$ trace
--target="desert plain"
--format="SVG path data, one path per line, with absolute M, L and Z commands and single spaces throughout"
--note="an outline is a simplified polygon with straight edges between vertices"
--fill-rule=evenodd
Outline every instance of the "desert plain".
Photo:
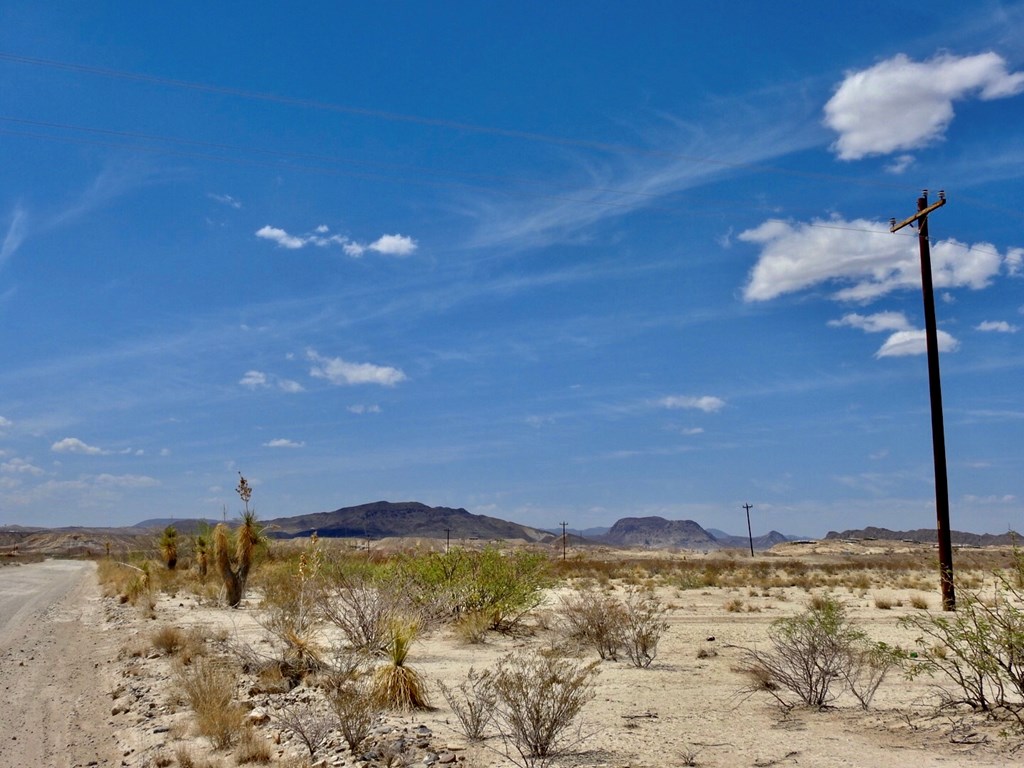
M 840 602 L 850 623 L 874 641 L 915 653 L 928 653 L 917 631 L 900 619 L 941 614 L 934 547 L 917 542 L 824 541 L 781 544 L 759 553 L 587 549 L 546 550 L 553 576 L 515 633 L 485 632 L 474 638 L 445 622 L 423 628 L 411 644 L 406 661 L 423 679 L 431 706 L 409 711 L 381 711 L 365 744 L 353 752 L 333 727 L 311 753 L 288 719 L 290 712 L 331 719 L 318 675 L 276 684 L 255 668 L 252 660 L 281 658 L 281 643 L 267 627 L 259 567 L 254 569 L 246 596 L 236 609 L 225 606 L 213 575 L 198 586 L 184 561 L 174 573 L 153 570 L 145 596 L 129 601 L 119 585 L 99 579 L 119 558 L 16 562 L 0 568 L 0 678 L 5 703 L 0 709 L 0 766 L 171 766 L 208 768 L 241 765 L 307 766 L 458 765 L 494 768 L 524 764 L 524 759 L 491 724 L 480 741 L 469 740 L 438 684 L 454 689 L 473 671 L 491 670 L 510 653 L 563 658 L 578 665 L 596 664 L 592 695 L 568 731 L 563 750 L 546 762 L 551 765 L 638 768 L 689 766 L 1002 766 L 1020 761 L 1024 735 L 1017 723 L 949 702 L 947 680 L 923 675 L 909 679 L 899 667 L 890 668 L 867 709 L 846 691 L 823 707 L 806 707 L 750 685 L 749 650 L 769 649 L 772 622 L 799 615 L 824 595 Z M 643 593 L 662 607 L 665 627 L 649 667 L 637 667 L 624 656 L 602 660 L 594 649 L 568 641 L 564 618 L 565 599 L 581 591 L 619 598 Z M 200 658 L 222 659 L 233 670 L 231 704 L 242 712 L 246 738 L 218 745 L 201 733 L 182 686 L 182 668 Z M 1013 550 L 995 547 L 957 550 L 955 561 L 960 592 L 984 595 L 994 587 L 994 573 L 1013 564 Z M 326 660 L 342 639 L 327 625 L 309 635 L 316 651 Z M 395 541 L 374 544 L 382 551 L 430 544 Z

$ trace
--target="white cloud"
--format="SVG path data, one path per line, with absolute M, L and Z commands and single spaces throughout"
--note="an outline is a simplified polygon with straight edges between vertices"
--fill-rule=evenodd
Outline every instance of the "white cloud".
M 1008 273 L 1013 276 L 1024 274 L 1024 248 L 1010 248 L 1007 253 L 1005 261 Z
M 11 460 L 0 464 L 0 472 L 11 474 L 29 474 L 35 476 L 43 475 L 45 471 L 20 458 L 12 458 Z
M 162 448 L 159 453 L 160 457 L 165 457 L 171 455 L 171 450 L 167 448 Z
M 842 160 L 856 160 L 867 156 L 916 149 L 942 138 L 954 116 L 953 102 L 975 95 L 983 101 L 1013 96 L 1024 90 L 1024 72 L 1009 73 L 1004 59 L 996 53 L 989 52 L 964 58 L 944 53 L 924 62 L 915 62 L 902 53 L 862 71 L 849 72 L 824 108 L 826 125 L 840 134 L 832 148 Z
M 288 249 L 298 249 L 303 247 L 307 241 L 303 238 L 290 235 L 283 229 L 272 227 L 268 225 L 263 227 L 256 232 L 256 236 L 276 243 L 281 247 Z
M 310 370 L 310 376 L 325 379 L 336 385 L 377 384 L 385 386 L 392 386 L 408 378 L 400 369 L 368 363 L 354 363 L 346 361 L 339 357 L 331 358 L 321 356 L 315 350 L 309 349 L 306 357 L 315 364 Z
M 915 158 L 911 155 L 904 154 L 897 157 L 885 167 L 886 172 L 895 175 L 899 175 L 903 173 L 915 162 Z
M 374 414 L 382 412 L 379 405 L 373 404 L 367 405 L 359 404 L 355 404 L 347 407 L 348 412 L 359 415 L 368 414 Z
M 869 315 L 862 315 L 855 313 L 846 314 L 841 319 L 829 321 L 828 325 L 832 327 L 850 327 L 859 329 L 869 333 L 893 331 L 911 330 L 911 326 L 903 313 L 899 312 L 882 312 Z
M 694 436 L 698 435 L 703 434 L 705 430 L 700 427 L 695 427 L 691 428 L 684 428 L 680 429 L 680 434 L 687 436 Z
M 304 388 L 300 383 L 293 380 L 282 379 L 277 382 L 278 387 L 283 391 L 289 393 L 296 393 L 303 392 Z
M 10 428 L 13 424 L 10 420 L 0 415 L 0 429 Z
M 893 333 L 876 353 L 876 358 L 905 356 L 926 354 L 926 332 L 922 330 L 906 330 Z M 945 331 L 937 330 L 937 337 L 939 352 L 955 352 L 959 346 L 959 342 Z
M 222 195 L 211 193 L 207 196 L 218 202 L 233 208 L 237 210 L 242 208 L 242 203 L 230 195 L 224 194 Z
M 984 321 L 974 328 L 979 331 L 986 332 L 1015 333 L 1019 330 L 1018 326 L 1009 323 L 1005 321 Z
M 397 234 L 393 235 L 384 235 L 374 242 L 367 246 L 369 250 L 375 251 L 384 255 L 389 255 L 403 257 L 412 254 L 418 247 L 416 241 L 409 237 Z
M 301 441 L 294 441 L 282 438 L 277 438 L 263 444 L 264 447 L 279 448 L 298 448 L 302 447 L 306 444 Z
M 51 447 L 51 451 L 59 453 L 75 453 L 89 455 L 102 455 L 106 452 L 100 448 L 89 445 L 77 438 L 68 437 L 54 443 Z
M 343 235 L 329 233 L 329 228 L 322 224 L 317 226 L 313 232 L 303 235 L 293 235 L 280 228 L 269 226 L 264 226 L 256 232 L 256 236 L 276 243 L 281 247 L 294 250 L 310 245 L 321 247 L 336 245 L 341 247 L 346 255 L 357 258 L 370 251 L 389 256 L 405 257 L 415 252 L 419 246 L 413 238 L 399 234 L 383 235 L 370 244 L 358 243 Z
M 697 409 L 709 413 L 716 412 L 725 406 L 725 401 L 717 397 L 711 396 L 702 396 L 698 397 L 690 396 L 667 396 L 658 401 L 659 406 L 669 409 Z
M 268 386 L 266 373 L 254 370 L 250 370 L 245 373 L 239 381 L 239 385 L 255 390 L 256 388 Z
M 739 239 L 759 246 L 761 251 L 744 291 L 746 301 L 763 301 L 825 283 L 838 283 L 848 285 L 832 295 L 836 300 L 868 302 L 898 289 L 920 288 L 919 254 L 916 238 L 890 234 L 888 224 L 861 219 L 848 221 L 835 218 L 806 223 L 768 220 L 757 227 L 740 233 Z M 992 244 L 982 243 L 970 246 L 951 239 L 934 243 L 931 248 L 933 281 L 936 288 L 968 287 L 974 289 L 985 288 L 1000 271 L 1002 258 Z
M 109 487 L 124 488 L 143 488 L 159 486 L 161 481 L 148 476 L 127 474 L 123 475 L 100 474 L 93 478 L 96 485 Z

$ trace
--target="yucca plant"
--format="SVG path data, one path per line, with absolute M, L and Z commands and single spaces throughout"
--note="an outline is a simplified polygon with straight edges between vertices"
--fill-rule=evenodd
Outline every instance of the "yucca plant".
M 255 512 L 250 508 L 252 489 L 245 478 L 239 473 L 240 481 L 236 490 L 244 504 L 242 522 L 233 536 L 225 523 L 218 524 L 213 532 L 214 557 L 218 571 L 225 585 L 227 604 L 234 607 L 240 603 L 244 595 L 248 578 L 257 549 L 264 541 L 261 527 L 257 524 Z
M 418 671 L 406 665 L 409 650 L 420 628 L 418 621 L 396 619 L 390 624 L 386 649 L 388 659 L 386 664 L 376 669 L 373 676 L 371 694 L 374 700 L 382 707 L 401 710 L 424 709 L 430 706 L 426 682 Z
M 205 583 L 208 570 L 209 536 L 204 533 L 198 533 L 194 539 L 193 546 L 196 565 L 201 583 Z
M 177 531 L 173 525 L 168 525 L 163 532 L 159 544 L 160 552 L 167 569 L 172 571 L 176 568 L 178 557 L 177 541 L 178 535 Z

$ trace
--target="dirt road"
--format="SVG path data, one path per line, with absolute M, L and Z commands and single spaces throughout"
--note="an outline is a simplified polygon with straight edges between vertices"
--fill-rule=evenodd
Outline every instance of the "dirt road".
M 121 766 L 121 755 L 110 722 L 110 700 L 103 670 L 113 657 L 112 640 L 101 631 L 102 621 L 94 563 L 77 561 L 48 561 L 0 568 L 0 697 L 0 768 L 103 766 Z

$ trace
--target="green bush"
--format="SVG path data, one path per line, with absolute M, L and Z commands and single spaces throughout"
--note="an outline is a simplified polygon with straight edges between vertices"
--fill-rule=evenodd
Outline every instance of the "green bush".
M 961 590 L 955 613 L 913 615 L 902 618 L 900 624 L 920 632 L 916 642 L 920 652 L 904 660 L 904 672 L 912 678 L 922 674 L 937 675 L 945 679 L 945 686 L 941 688 L 946 703 L 963 703 L 983 712 L 1010 717 L 1024 728 L 1024 591 L 1021 587 L 1024 575 L 1024 556 L 1015 552 L 1013 569 L 1010 573 L 996 572 L 994 597 L 985 600 L 976 592 Z

